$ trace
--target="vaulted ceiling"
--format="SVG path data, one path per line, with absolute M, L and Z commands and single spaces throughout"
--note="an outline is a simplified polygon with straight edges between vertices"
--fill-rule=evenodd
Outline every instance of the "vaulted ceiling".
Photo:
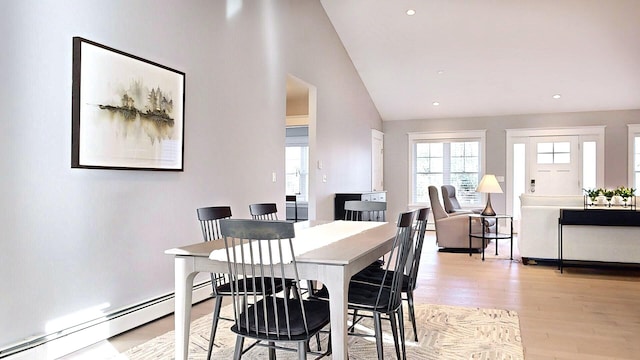
M 323 6 L 379 112 L 383 120 L 396 120 L 629 109 L 640 109 L 640 0 L 320 0 Z M 416 11 L 414 15 L 406 15 L 409 9 Z

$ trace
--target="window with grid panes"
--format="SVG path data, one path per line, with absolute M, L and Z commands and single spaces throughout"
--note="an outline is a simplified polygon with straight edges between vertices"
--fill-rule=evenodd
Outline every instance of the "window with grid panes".
M 415 141 L 415 145 L 413 163 L 415 164 L 414 175 L 413 201 L 417 203 L 428 202 L 428 186 L 432 185 L 438 188 L 444 184 L 450 184 L 456 187 L 456 195 L 461 205 L 480 205 L 480 195 L 474 191 L 479 181 L 480 167 L 480 141 L 476 140 L 468 141 Z

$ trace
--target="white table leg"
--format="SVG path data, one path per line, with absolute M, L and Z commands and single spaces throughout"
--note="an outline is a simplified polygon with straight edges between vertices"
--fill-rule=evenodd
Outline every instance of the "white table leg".
M 348 314 L 347 310 L 348 300 L 348 292 L 349 280 L 346 275 L 344 266 L 330 266 L 326 268 L 327 278 L 322 280 L 329 291 L 330 301 L 330 310 L 332 353 L 332 359 L 340 360 L 344 360 L 348 359 L 347 332 L 347 320 Z
M 194 277 L 198 273 L 193 270 L 193 259 L 177 256 L 175 258 L 175 351 L 175 360 L 187 360 L 188 356 L 188 351 L 190 324 L 193 284 Z

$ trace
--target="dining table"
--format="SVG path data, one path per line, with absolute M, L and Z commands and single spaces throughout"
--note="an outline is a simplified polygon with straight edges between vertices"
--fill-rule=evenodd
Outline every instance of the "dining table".
M 353 275 L 390 251 L 397 229 L 396 224 L 388 222 L 336 221 L 322 221 L 314 220 L 295 223 L 295 236 L 293 243 L 298 274 L 300 279 L 317 281 L 325 285 L 329 293 L 331 342 L 333 359 L 348 359 L 347 337 L 348 333 L 348 291 L 350 279 Z M 188 355 L 189 334 L 194 277 L 201 272 L 228 273 L 228 262 L 219 256 L 224 246 L 224 240 L 206 241 L 166 250 L 165 254 L 174 255 L 175 281 L 175 360 L 186 360 Z

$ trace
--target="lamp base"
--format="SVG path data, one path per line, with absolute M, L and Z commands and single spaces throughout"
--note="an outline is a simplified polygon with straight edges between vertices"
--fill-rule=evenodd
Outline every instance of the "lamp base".
M 485 207 L 481 214 L 481 215 L 486 216 L 495 216 L 496 214 L 492 207 L 490 197 L 490 193 L 488 193 L 487 196 L 487 202 Z

